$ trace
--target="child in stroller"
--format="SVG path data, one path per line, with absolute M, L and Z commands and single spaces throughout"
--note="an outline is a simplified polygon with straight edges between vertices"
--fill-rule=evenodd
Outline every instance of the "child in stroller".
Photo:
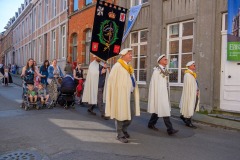
M 39 98 L 42 105 L 42 107 L 46 107 L 49 97 L 49 94 L 47 94 L 46 89 L 45 89 L 43 84 L 41 83 L 39 83 L 38 88 L 38 98 Z
M 32 108 L 36 108 L 37 110 L 40 109 L 39 105 L 37 103 L 37 92 L 34 87 L 34 84 L 32 83 L 26 83 L 23 79 L 23 89 L 22 100 L 23 98 L 22 106 L 20 106 L 26 110 L 26 111 L 29 110 L 32 106 Z
M 28 88 L 27 95 L 30 100 L 30 103 L 36 103 L 37 101 L 37 94 L 35 90 L 34 89 L 34 85 L 32 84 L 28 84 L 27 86 Z
M 60 94 L 58 98 L 58 105 L 59 103 L 62 107 L 63 105 L 65 109 L 67 109 L 71 106 L 73 109 L 74 107 L 75 102 L 75 98 L 74 94 L 76 90 L 75 85 L 75 83 L 73 77 L 70 75 L 66 75 L 62 80 L 62 81 L 60 89 Z

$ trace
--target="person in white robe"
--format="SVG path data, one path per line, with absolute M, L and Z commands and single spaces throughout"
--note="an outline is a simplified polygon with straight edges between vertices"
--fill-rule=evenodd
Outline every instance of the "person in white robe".
M 125 48 L 119 53 L 121 56 L 118 60 L 114 65 L 109 75 L 107 86 L 106 104 L 105 113 L 106 116 L 110 116 L 111 119 L 115 119 L 116 128 L 117 136 L 117 140 L 118 140 L 123 143 L 128 143 L 128 139 L 130 136 L 127 130 L 131 122 L 134 115 L 138 116 L 140 115 L 139 96 L 138 86 L 135 80 L 134 73 L 134 69 L 128 64 L 132 59 L 132 49 L 130 48 Z M 134 99 L 135 105 L 131 103 L 131 97 L 134 96 Z
M 166 127 L 167 127 L 167 132 L 170 136 L 178 132 L 178 130 L 173 129 L 172 123 L 171 123 L 170 119 L 170 115 L 171 107 L 169 99 L 168 82 L 169 73 L 166 68 L 168 62 L 166 57 L 163 53 L 157 60 L 158 64 L 154 69 L 151 79 L 149 87 L 148 104 L 148 112 L 152 114 L 150 119 L 148 123 L 148 128 L 152 129 L 153 130 L 157 131 L 159 130 L 155 126 L 159 118 L 159 117 L 163 117 L 164 122 Z
M 185 71 L 183 85 L 183 89 L 180 103 L 179 108 L 180 106 L 180 111 L 181 115 L 180 117 L 188 127 L 194 128 L 198 128 L 196 126 L 192 124 L 192 122 L 191 118 L 193 115 L 195 111 L 199 111 L 199 103 L 200 91 L 198 85 L 197 79 L 196 78 L 197 76 L 195 72 L 196 68 L 195 63 L 195 61 L 191 61 L 186 64 L 186 65 L 188 69 Z
M 94 56 L 95 58 L 95 60 L 90 63 L 87 75 L 83 92 L 82 102 L 86 102 L 90 105 L 89 106 L 88 112 L 93 115 L 97 115 L 96 114 L 93 110 L 95 105 L 96 106 L 97 105 L 100 111 L 102 119 L 108 120 L 109 118 L 105 116 L 103 102 L 105 102 L 106 93 L 106 89 L 107 81 L 109 73 L 106 63 L 102 62 L 98 57 Z

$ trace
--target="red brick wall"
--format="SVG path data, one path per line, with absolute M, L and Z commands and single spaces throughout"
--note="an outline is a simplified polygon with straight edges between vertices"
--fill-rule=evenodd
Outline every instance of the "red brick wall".
M 92 5 L 85 6 L 85 1 L 79 0 L 78 3 L 79 11 L 76 11 L 76 14 L 73 15 L 69 17 L 69 21 L 68 44 L 68 57 L 71 62 L 72 58 L 72 35 L 75 33 L 77 33 L 77 61 L 84 63 L 85 61 L 85 32 L 87 29 L 91 29 L 92 31 L 94 18 L 95 9 L 95 5 L 90 6 Z M 73 0 L 70 0 L 69 3 L 69 13 L 70 15 L 73 14 Z M 104 0 L 110 3 L 112 3 L 112 0 Z M 96 0 L 93 0 L 93 4 L 96 4 Z

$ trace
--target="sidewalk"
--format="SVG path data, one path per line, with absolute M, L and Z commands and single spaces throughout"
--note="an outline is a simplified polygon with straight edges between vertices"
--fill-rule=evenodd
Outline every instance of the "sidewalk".
M 206 114 L 195 113 L 192 119 L 197 122 L 207 124 L 212 126 L 219 127 L 223 128 L 236 130 L 240 131 L 240 123 L 239 118 L 236 117 L 234 120 L 234 118 L 230 118 L 223 115 L 218 116 L 213 114 L 205 115 Z M 22 86 L 22 81 L 20 77 L 20 75 L 12 75 L 13 80 L 14 84 L 19 85 L 17 86 Z M 171 113 L 172 117 L 179 118 L 180 116 L 179 108 L 172 108 Z M 140 102 L 141 110 L 142 111 L 146 112 L 147 110 L 147 102 L 142 101 Z M 233 120 L 228 120 L 231 119 Z
M 219 127 L 227 129 L 231 129 L 240 131 L 240 122 L 236 120 L 230 120 L 226 118 L 223 115 L 222 118 L 212 117 L 212 114 L 207 115 L 199 113 L 195 113 L 193 117 L 192 116 L 193 121 L 210 125 L 212 126 Z M 172 106 L 171 111 L 171 113 L 172 117 L 179 118 L 180 121 L 180 109 L 178 108 L 173 108 Z M 143 111 L 147 111 L 147 102 L 140 101 L 141 110 Z

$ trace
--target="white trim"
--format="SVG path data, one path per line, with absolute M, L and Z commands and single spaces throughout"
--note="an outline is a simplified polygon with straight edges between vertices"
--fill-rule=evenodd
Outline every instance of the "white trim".
M 146 45 L 146 47 L 148 43 L 147 41 L 145 42 L 140 42 L 141 38 L 141 32 L 142 32 L 146 31 L 148 34 L 148 29 L 144 29 L 142 30 L 130 32 L 130 45 L 131 49 L 133 47 L 137 47 L 138 53 L 138 55 L 136 56 L 133 55 L 133 59 L 136 59 L 137 61 L 137 67 L 136 65 L 134 70 L 137 76 L 136 75 L 136 80 L 138 84 L 142 84 L 144 85 L 146 84 L 146 80 L 144 81 L 140 81 L 139 78 L 140 74 L 140 70 L 144 70 L 143 71 L 145 70 L 147 73 L 147 68 L 143 69 L 140 69 L 140 60 L 141 58 L 145 58 L 146 61 L 147 59 L 147 55 L 143 56 L 140 56 L 141 46 Z M 137 43 L 131 43 L 132 41 L 132 34 L 135 34 L 133 33 L 137 33 L 138 41 Z
M 193 56 L 194 37 L 194 25 L 193 26 L 193 35 L 183 36 L 183 24 L 190 22 L 192 22 L 194 24 L 193 22 L 194 22 L 193 20 L 190 20 L 186 21 L 181 21 L 183 22 L 169 24 L 167 27 L 167 55 L 169 62 L 167 67 L 168 67 L 169 70 L 170 60 L 170 58 L 168 57 L 176 55 L 178 58 L 178 68 L 170 68 L 173 69 L 178 70 L 178 75 L 177 80 L 179 81 L 175 82 L 170 82 L 169 85 L 172 86 L 183 86 L 183 83 L 181 81 L 181 72 L 183 68 L 182 67 L 182 55 L 186 55 L 188 54 Z M 187 40 L 188 39 L 192 39 L 193 43 L 192 44 L 192 52 L 184 53 L 182 53 L 182 46 L 183 40 Z M 179 48 L 178 49 L 178 53 L 176 54 L 169 54 L 170 48 L 169 43 L 174 41 L 178 41 Z M 170 27 L 176 25 L 178 25 L 178 37 L 170 38 Z
M 134 5 L 133 6 L 133 1 L 134 1 L 136 0 L 131 0 L 130 3 L 130 5 L 131 7 L 142 4 L 149 3 L 149 1 L 149 0 L 148 1 L 148 2 L 142 3 L 142 0 L 138 0 L 138 4 Z

